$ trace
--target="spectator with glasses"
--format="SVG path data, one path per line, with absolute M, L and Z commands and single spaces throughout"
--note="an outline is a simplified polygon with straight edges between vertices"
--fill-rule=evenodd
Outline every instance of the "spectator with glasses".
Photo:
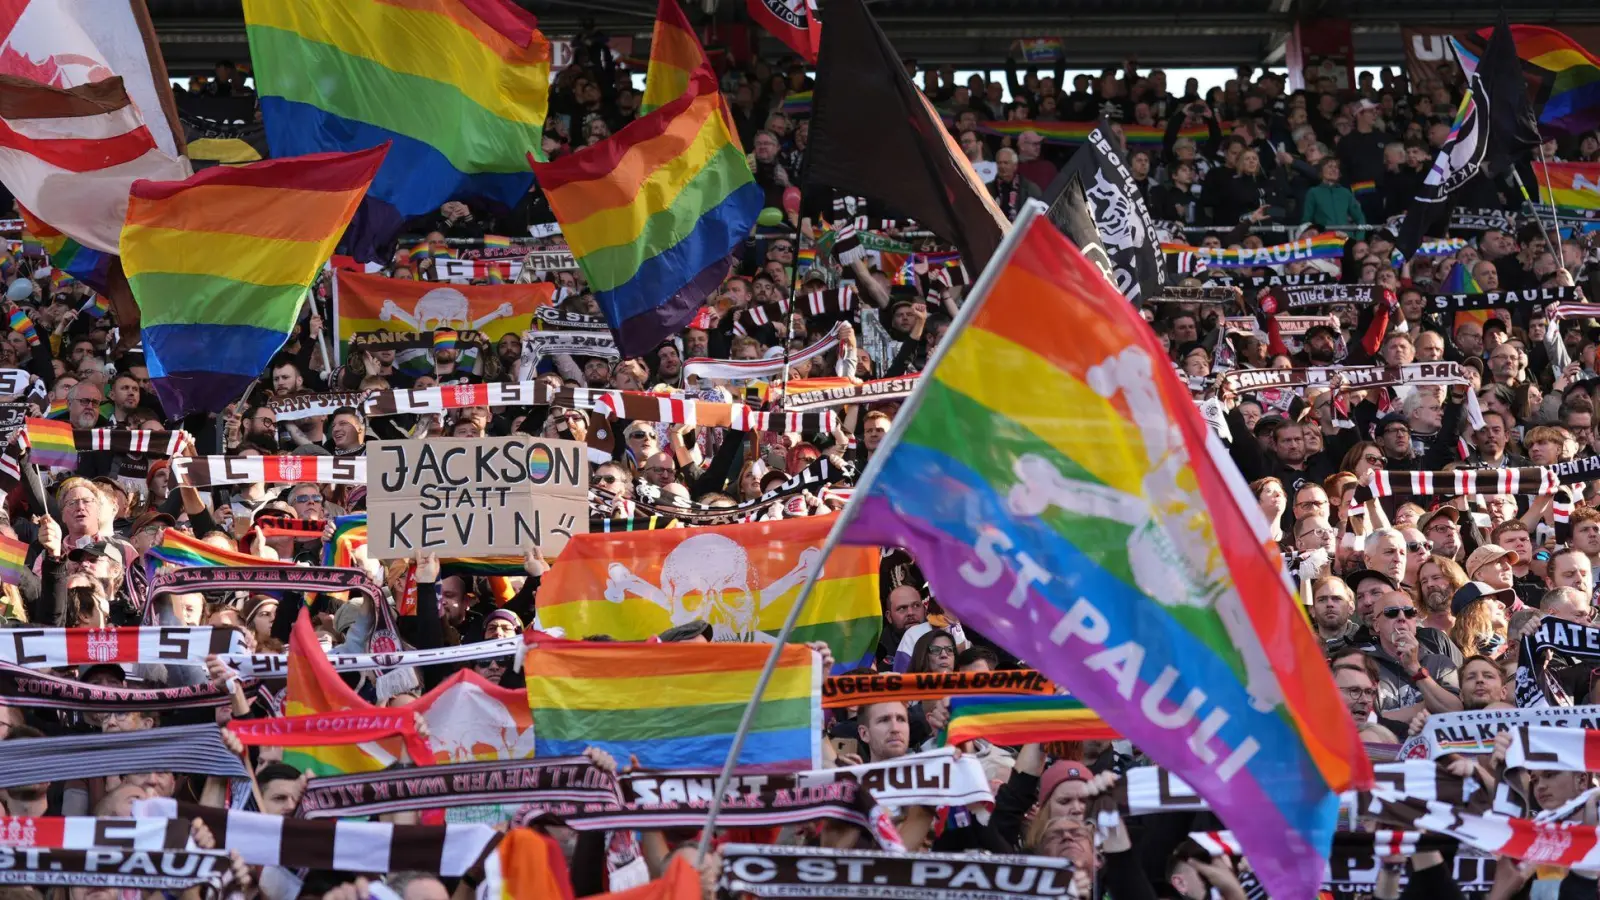
M 1419 614 L 1410 595 L 1397 590 L 1386 593 L 1379 599 L 1372 625 L 1378 645 L 1373 654 L 1379 669 L 1379 693 L 1378 708 L 1393 718 L 1406 721 L 1424 709 L 1433 713 L 1457 711 L 1462 708 L 1457 686 L 1456 669 L 1447 655 L 1423 651 L 1417 634 Z
M 1336 685 L 1364 743 L 1393 744 L 1400 742 L 1398 735 L 1406 731 L 1402 724 L 1376 715 L 1379 696 L 1378 683 L 1379 674 L 1377 666 L 1371 656 L 1355 648 L 1348 648 L 1333 653 L 1330 663 Z

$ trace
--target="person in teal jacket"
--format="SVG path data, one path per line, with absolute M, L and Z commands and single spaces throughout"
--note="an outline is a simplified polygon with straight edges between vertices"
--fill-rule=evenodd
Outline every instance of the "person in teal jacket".
M 1341 173 L 1339 159 L 1329 156 L 1320 163 L 1320 173 L 1322 182 L 1307 191 L 1303 204 L 1302 223 L 1314 223 L 1323 227 L 1366 223 L 1362 208 L 1351 190 L 1340 183 Z

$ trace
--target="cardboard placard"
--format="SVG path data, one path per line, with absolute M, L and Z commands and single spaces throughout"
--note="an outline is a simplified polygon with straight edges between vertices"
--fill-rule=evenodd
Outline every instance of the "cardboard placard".
M 588 531 L 588 462 L 585 444 L 574 441 L 520 435 L 500 438 L 375 441 L 368 445 L 368 555 L 376 559 L 410 558 L 421 552 L 459 558 L 520 555 L 537 544 L 547 558 L 555 558 L 572 535 Z

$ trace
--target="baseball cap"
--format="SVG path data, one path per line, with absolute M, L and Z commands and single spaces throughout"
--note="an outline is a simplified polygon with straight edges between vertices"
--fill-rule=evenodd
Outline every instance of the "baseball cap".
M 1357 103 L 1357 107 L 1358 111 L 1362 111 L 1375 110 L 1380 108 L 1378 104 L 1369 99 L 1363 99 Z
M 1453 522 L 1460 523 L 1460 510 L 1453 506 L 1443 505 L 1427 513 L 1419 519 L 1417 526 L 1418 530 L 1425 532 L 1430 524 L 1436 519 L 1442 516 L 1448 518 Z
M 1061 760 L 1052 765 L 1041 775 L 1039 798 L 1041 806 L 1047 804 L 1055 789 L 1067 781 L 1087 782 L 1092 778 L 1087 764 L 1070 760 Z
M 1475 578 L 1480 569 L 1500 559 L 1508 557 L 1510 564 L 1515 565 L 1520 561 L 1519 555 L 1515 552 L 1494 544 L 1485 544 L 1480 546 L 1469 555 L 1465 567 L 1465 571 L 1469 578 Z
M 1392 589 L 1397 590 L 1399 585 L 1391 576 L 1381 571 L 1370 569 L 1362 569 L 1344 576 L 1344 581 L 1354 592 L 1362 581 L 1370 579 L 1375 579 L 1382 582 Z
M 130 533 L 136 533 L 153 524 L 160 524 L 171 528 L 177 523 L 173 516 L 155 509 L 147 509 L 131 524 Z
M 120 549 L 108 541 L 97 541 L 71 550 L 67 554 L 67 559 L 77 562 L 86 562 L 98 558 L 111 559 L 121 566 L 123 562 L 123 555 Z
M 1496 598 L 1509 607 L 1515 599 L 1515 593 L 1511 588 L 1496 589 L 1482 582 L 1472 580 L 1457 590 L 1453 596 L 1451 604 L 1452 614 L 1459 615 L 1474 601 L 1491 597 Z

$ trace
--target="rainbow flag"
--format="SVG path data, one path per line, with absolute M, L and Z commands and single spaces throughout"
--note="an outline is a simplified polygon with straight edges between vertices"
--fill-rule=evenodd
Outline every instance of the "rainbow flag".
M 27 568 L 26 563 L 28 544 L 0 534 L 0 583 L 19 585 Z
M 161 541 L 150 547 L 146 554 L 146 565 L 152 572 L 160 568 L 217 567 L 276 566 L 294 565 L 292 561 L 271 560 L 250 554 L 217 546 L 186 534 L 176 529 L 168 528 L 163 534 Z
M 59 268 L 53 268 L 51 275 L 50 288 L 52 294 L 63 292 L 73 284 L 77 280 L 64 270 Z
M 812 268 L 816 266 L 817 254 L 815 247 L 809 247 L 798 250 L 796 254 L 796 260 L 797 268 L 802 269 Z
M 575 536 L 562 551 L 559 562 L 542 581 L 539 594 L 539 620 L 544 628 L 560 627 L 569 635 L 607 634 L 622 641 L 644 640 L 695 618 L 705 619 L 727 640 L 752 640 L 757 632 L 776 636 L 797 597 L 807 558 L 820 551 L 834 519 L 830 516 L 687 529 L 602 533 Z M 840 548 L 830 555 L 790 638 L 797 642 L 826 641 L 836 661 L 835 671 L 842 672 L 871 662 L 881 631 L 877 551 L 869 548 Z M 728 601 L 684 581 L 684 567 L 737 579 L 740 601 Z M 619 566 L 631 575 L 633 588 L 617 600 L 611 599 L 612 571 Z
M 1282 265 L 1290 262 L 1320 259 L 1338 259 L 1343 256 L 1345 240 L 1336 234 L 1329 232 L 1287 243 L 1254 249 L 1238 247 L 1226 248 L 1206 248 L 1184 244 L 1162 242 L 1161 247 L 1163 254 L 1185 256 L 1191 259 L 1194 268 L 1264 267 Z
M 975 695 L 950 697 L 950 718 L 941 743 L 959 745 L 978 738 L 985 738 L 996 744 L 1010 746 L 1039 742 L 1116 739 L 1121 736 L 1093 711 L 1072 696 Z
M 518 827 L 509 830 L 482 862 L 484 878 L 477 894 L 485 900 L 573 900 L 574 894 L 568 868 L 562 848 L 555 840 L 532 828 Z
M 688 92 L 629 124 L 608 139 L 536 167 L 538 180 L 624 356 L 639 356 L 685 326 L 730 271 L 730 257 L 750 233 L 762 203 L 762 190 L 757 187 L 736 137 L 714 74 L 704 68 L 696 70 Z
M 1061 38 L 1057 37 L 1019 39 L 1016 43 L 1022 54 L 1023 59 L 1027 62 L 1051 62 L 1064 59 L 1065 51 L 1065 43 Z
M 656 20 L 652 36 L 645 91 L 639 109 L 639 115 L 647 114 L 670 103 L 688 92 L 694 73 L 703 69 L 709 71 L 709 64 L 700 42 L 677 0 L 659 0 Z
M 509 237 L 498 235 L 485 235 L 483 238 L 483 244 L 485 248 L 509 249 L 514 245 Z
M 326 262 L 383 160 L 387 146 L 346 154 L 324 154 L 208 168 L 181 182 L 134 182 L 120 244 L 124 271 L 141 311 L 141 332 L 147 367 L 161 404 L 169 416 L 221 411 L 264 371 L 295 326 L 309 286 Z
M 361 261 L 381 261 L 378 250 L 393 239 L 406 219 L 435 211 L 452 198 L 483 197 L 512 208 L 533 186 L 526 154 L 542 158 L 542 132 L 548 103 L 551 51 L 533 16 L 509 0 L 338 0 L 245 0 L 244 9 L 252 61 L 268 142 L 276 158 L 331 151 L 348 152 L 392 144 L 362 213 L 347 239 L 351 253 Z
M 1600 163 L 1552 163 L 1535 167 L 1544 191 L 1543 199 L 1561 209 L 1579 211 L 1600 210 Z
M 487 284 L 494 285 L 506 284 L 506 278 L 504 272 L 500 266 L 492 263 L 486 264 L 486 272 L 485 279 Z
M 431 249 L 431 257 L 436 260 L 456 258 L 454 252 L 445 244 L 441 242 L 436 242 Z
M 323 566 L 353 567 L 352 551 L 355 547 L 365 544 L 368 538 L 367 523 L 367 513 L 363 512 L 350 515 L 335 517 L 333 521 L 335 527 L 333 538 L 325 544 Z
M 1510 26 L 1517 53 L 1529 82 L 1530 100 L 1538 111 L 1540 130 L 1545 139 L 1578 135 L 1600 127 L 1600 60 L 1564 33 L 1544 26 L 1519 24 Z M 1455 44 L 1463 68 L 1469 72 L 1474 70 L 1493 33 L 1494 28 L 1487 28 Z
M 1015 138 L 1025 132 L 1031 131 L 1038 134 L 1046 143 L 1059 144 L 1082 144 L 1097 126 L 1098 122 L 1052 122 L 1017 120 L 979 123 L 976 130 L 982 134 Z M 1121 127 L 1128 145 L 1159 145 L 1164 141 L 1165 133 L 1163 128 L 1126 124 Z M 1209 130 L 1204 126 L 1180 127 L 1179 136 L 1201 141 L 1209 138 Z
M 47 253 L 43 243 L 36 235 L 25 229 L 22 238 L 22 255 L 26 257 L 42 257 Z
M 409 252 L 408 257 L 411 262 L 416 263 L 430 258 L 430 244 L 425 241 L 412 247 Z
M 38 346 L 39 342 L 38 334 L 33 322 L 21 308 L 16 308 L 9 314 L 9 326 L 11 330 L 23 334 L 31 346 Z
M 1454 294 L 1458 293 L 1475 294 L 1483 293 L 1483 288 L 1471 273 L 1471 266 L 1458 261 L 1451 268 L 1438 291 L 1443 294 Z M 1477 322 L 1480 326 L 1490 318 L 1492 310 L 1480 309 L 1457 311 L 1454 315 L 1451 326 L 1452 330 L 1466 322 Z
M 812 111 L 812 91 L 806 91 L 787 94 L 781 104 L 780 111 L 788 116 L 809 116 Z
M 26 434 L 31 448 L 30 461 L 37 466 L 76 469 L 78 453 L 71 423 L 46 419 L 26 418 L 25 423 Z
M 1273 897 L 1311 897 L 1322 880 L 1343 790 L 1372 784 L 1372 769 L 1326 665 L 1308 665 L 1319 653 L 1246 487 L 1139 314 L 1050 222 L 1029 208 L 1020 217 L 917 384 L 843 514 L 843 542 L 904 547 L 919 561 L 937 597 L 967 625 L 1027 660 L 1200 794 L 1244 842 L 1254 869 Z
M 1376 182 L 1372 180 L 1364 180 L 1352 183 L 1350 187 L 1353 193 L 1358 196 L 1365 196 L 1376 192 L 1377 188 Z
M 86 247 L 39 219 L 19 204 L 19 213 L 24 222 L 25 234 L 24 247 L 26 252 L 29 237 L 48 255 L 52 266 L 87 284 L 98 294 L 108 294 L 110 287 L 110 271 L 117 258 L 111 254 Z
M 588 746 L 601 747 L 619 760 L 636 756 L 645 768 L 714 769 L 727 757 L 743 711 L 771 649 L 768 644 L 596 643 L 557 640 L 529 631 L 524 662 L 529 703 L 535 724 L 535 757 L 578 755 Z M 822 726 L 820 657 L 802 644 L 785 645 L 737 761 L 739 766 L 776 771 L 807 770 L 820 765 L 817 737 Z
M 51 401 L 49 408 L 46 413 L 45 418 L 53 420 L 67 420 L 69 413 L 69 405 L 67 400 L 63 399 L 57 399 Z
M 102 318 L 109 313 L 110 309 L 109 303 L 103 295 L 95 293 L 86 301 L 79 311 L 79 315 L 87 315 L 93 318 Z
M 283 715 L 300 716 L 351 710 L 375 709 L 344 683 L 330 662 L 317 639 L 307 610 L 303 609 L 292 630 L 287 657 L 287 683 Z M 398 761 L 403 745 L 402 738 L 396 737 L 370 743 L 283 748 L 283 762 L 314 776 L 323 776 L 380 770 Z M 432 764 L 434 759 L 413 759 L 416 765 Z

